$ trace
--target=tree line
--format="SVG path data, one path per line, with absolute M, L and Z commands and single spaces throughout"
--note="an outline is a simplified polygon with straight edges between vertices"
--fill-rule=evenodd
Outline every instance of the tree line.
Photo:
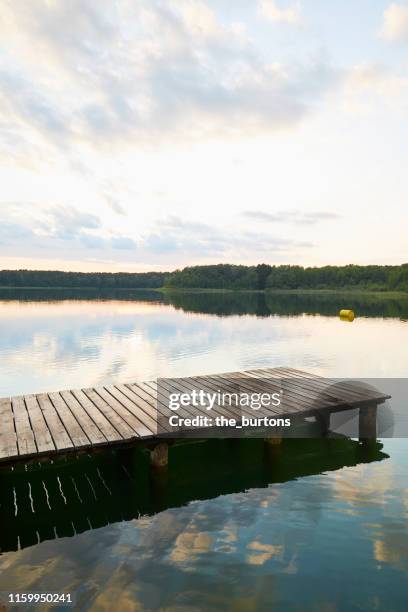
M 166 282 L 166 286 L 172 288 L 234 289 L 249 290 L 300 289 L 337 289 L 352 288 L 378 290 L 397 290 L 408 291 L 408 264 L 393 266 L 369 265 L 365 266 L 355 265 L 338 266 L 306 267 L 295 265 L 288 265 L 272 266 L 265 264 L 250 266 L 220 264 L 216 265 L 187 267 L 182 270 L 172 273 Z
M 2 270 L 0 273 L 0 287 L 45 287 L 50 288 L 54 287 L 69 288 L 96 288 L 100 289 L 109 288 L 125 288 L 129 289 L 140 288 L 157 288 L 162 287 L 169 277 L 170 273 L 164 272 L 130 273 L 92 273 L 49 271 L 23 270 Z
M 295 265 L 284 265 L 274 266 L 263 264 L 252 266 L 225 264 L 193 266 L 171 272 L 121 273 L 93 273 L 25 270 L 0 270 L 0 287 L 94 288 L 99 289 L 155 289 L 159 288 L 192 289 L 264 290 L 285 289 L 368 289 L 382 291 L 391 290 L 408 291 L 408 264 L 392 266 L 369 265 L 365 266 L 355 265 L 338 266 L 306 267 Z

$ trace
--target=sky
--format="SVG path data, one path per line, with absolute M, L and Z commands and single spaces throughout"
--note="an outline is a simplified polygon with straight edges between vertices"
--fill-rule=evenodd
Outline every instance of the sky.
M 0 0 L 0 268 L 56 269 L 86 271 L 138 271 L 175 269 L 189 265 L 225 262 L 240 264 L 398 264 L 408 261 L 408 146 L 408 3 L 383 0 L 216 0 L 40 0 L 24 2 Z

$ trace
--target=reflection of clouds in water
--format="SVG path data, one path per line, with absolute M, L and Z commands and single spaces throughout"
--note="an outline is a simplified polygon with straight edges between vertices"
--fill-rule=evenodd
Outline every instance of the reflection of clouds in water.
M 14 394 L 61 388 L 87 386 L 103 383 L 152 379 L 158 376 L 179 376 L 280 365 L 293 366 L 331 375 L 370 374 L 379 375 L 398 374 L 395 364 L 406 363 L 408 343 L 401 342 L 401 322 L 392 320 L 358 319 L 353 325 L 345 326 L 334 317 L 308 316 L 274 316 L 263 318 L 250 315 L 219 317 L 207 314 L 187 313 L 172 306 L 139 301 L 84 301 L 50 302 L 0 302 L 0 395 Z M 381 342 L 381 356 L 377 349 Z M 31 369 L 27 375 L 27 362 Z M 380 341 L 386 335 L 388 341 Z
M 2 370 L 4 394 L 21 393 L 65 387 L 86 386 L 120 380 L 151 379 L 159 375 L 181 375 L 238 367 L 234 354 L 239 355 L 245 346 L 258 346 L 262 321 L 258 319 L 232 317 L 228 320 L 199 315 L 188 315 L 169 306 L 158 307 L 143 303 L 141 311 L 137 302 L 63 302 L 50 304 L 44 303 L 21 303 L 14 318 L 9 305 L 2 303 L 0 307 L 1 336 L 0 356 L 6 367 Z M 262 342 L 269 344 L 299 333 L 299 330 L 284 330 L 274 326 L 262 333 Z M 21 372 L 30 363 L 30 375 L 24 379 L 25 388 L 21 388 Z M 251 339 L 243 343 L 244 336 Z
M 332 482 L 332 491 L 334 498 L 342 502 L 339 511 L 352 511 L 363 514 L 366 508 L 372 507 L 385 506 L 389 503 L 391 497 L 396 489 L 396 484 L 393 470 L 395 466 L 390 462 L 383 462 L 380 464 L 361 464 L 357 466 L 344 468 L 340 471 L 331 473 L 329 478 Z
M 408 573 L 408 535 L 406 531 L 406 525 L 402 523 L 392 523 L 387 525 L 387 532 L 378 535 L 383 538 L 374 541 L 373 545 L 375 558 L 379 563 L 383 563 L 389 565 L 398 570 Z
M 344 480 L 348 478 L 350 469 L 301 479 L 268 487 L 191 503 L 184 507 L 169 509 L 154 516 L 108 526 L 70 538 L 47 542 L 0 558 L 0 591 L 6 582 L 16 584 L 23 590 L 29 585 L 32 590 L 70 588 L 79 592 L 83 606 L 92 602 L 93 609 L 108 610 L 118 604 L 123 610 L 177 609 L 177 605 L 193 610 L 198 601 L 202 610 L 234 605 L 238 609 L 250 605 L 255 609 L 265 609 L 283 598 L 289 605 L 296 589 L 301 589 L 306 602 L 316 601 L 316 582 L 310 577 L 319 576 L 319 597 L 329 606 L 341 600 L 343 593 L 334 592 L 330 580 L 333 573 L 347 580 L 364 570 L 370 578 L 367 587 L 359 586 L 359 594 L 354 592 L 357 604 L 367 598 L 367 589 L 383 606 L 389 584 L 389 576 L 383 580 L 381 574 L 372 579 L 378 562 L 400 571 L 407 569 L 407 536 L 405 527 L 389 516 L 393 506 L 374 505 L 376 469 L 379 473 L 379 487 L 387 497 L 386 478 L 392 475 L 379 464 L 372 464 L 372 474 L 366 471 L 366 466 L 356 466 L 351 487 L 347 487 L 339 477 L 344 471 Z M 360 507 L 364 515 L 351 516 L 344 512 L 345 504 Z
M 274 556 L 277 557 L 281 557 L 283 550 L 283 545 L 278 545 L 264 544 L 256 540 L 254 540 L 247 545 L 247 549 L 251 552 L 247 555 L 246 559 L 248 564 L 255 565 L 262 565 Z
M 192 561 L 196 560 L 199 555 L 208 553 L 213 543 L 212 537 L 207 533 L 192 533 L 184 532 L 178 536 L 174 544 L 174 547 L 169 557 L 169 558 L 173 563 L 182 564 L 187 564 L 187 568 Z
M 373 557 L 379 563 L 389 565 L 400 571 L 408 572 L 408 534 L 406 522 L 396 520 L 395 516 L 401 516 L 402 507 L 405 507 L 405 515 L 408 509 L 407 496 L 407 489 L 400 489 L 400 475 L 394 460 L 378 464 L 366 464 L 344 469 L 330 474 L 334 499 L 341 502 L 336 508 L 336 512 L 342 513 L 356 517 L 360 517 L 361 528 L 372 543 Z M 392 440 L 391 447 L 398 441 Z

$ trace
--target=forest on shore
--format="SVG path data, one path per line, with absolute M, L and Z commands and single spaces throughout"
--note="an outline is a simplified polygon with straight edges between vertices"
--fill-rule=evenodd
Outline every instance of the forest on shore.
M 221 290 L 252 290 L 256 291 L 281 290 L 312 290 L 327 289 L 331 290 L 358 289 L 377 291 L 408 291 L 408 263 L 394 266 L 369 265 L 365 266 L 357 265 L 310 267 L 287 265 L 272 266 L 267 264 L 252 266 L 226 264 L 191 266 L 171 272 L 117 273 L 91 273 L 26 270 L 0 270 L 0 287 L 70 288 L 125 289 L 194 289 Z
M 379 291 L 408 291 L 408 264 L 393 266 L 369 265 L 365 266 L 357 265 L 310 267 L 306 267 L 295 265 L 286 265 L 272 266 L 265 264 L 253 266 L 226 265 L 222 264 L 210 266 L 194 266 L 172 273 L 165 285 L 174 288 L 242 289 L 261 290 L 292 289 L 328 289 L 335 290 L 352 288 Z
M 27 270 L 0 270 L 0 287 L 29 287 L 38 288 L 42 287 L 47 288 L 59 287 L 64 288 L 96 288 L 100 289 L 119 288 L 136 289 L 143 288 L 158 288 L 163 287 L 171 273 L 163 272 L 131 273 L 97 273 L 91 272 L 87 273 L 77 272 L 49 271 Z

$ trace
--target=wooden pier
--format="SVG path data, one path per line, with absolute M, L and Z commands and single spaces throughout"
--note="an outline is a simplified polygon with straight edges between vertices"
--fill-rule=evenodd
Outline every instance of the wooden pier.
M 8 462 L 92 449 L 99 446 L 122 445 L 140 441 L 153 447 L 163 443 L 163 435 L 158 436 L 158 423 L 166 414 L 167 408 L 165 398 L 155 382 L 142 382 L 27 395 L 0 399 L 0 462 Z M 187 392 L 198 385 L 209 391 L 215 392 L 220 389 L 233 389 L 232 381 L 237 380 L 244 390 L 255 393 L 279 388 L 279 382 L 283 379 L 292 381 L 285 393 L 284 405 L 273 409 L 273 417 L 289 417 L 300 420 L 316 414 L 328 430 L 331 413 L 360 408 L 360 437 L 376 438 L 376 407 L 390 397 L 370 388 L 357 387 L 349 382 L 340 383 L 290 368 L 271 368 L 176 379 L 166 379 L 167 391 L 176 393 Z M 215 414 L 232 417 L 235 409 L 222 406 L 214 406 Z M 184 415 L 194 417 L 194 408 L 183 408 Z M 265 409 L 257 411 L 257 416 L 272 415 Z M 158 450 L 159 461 L 163 461 L 162 448 Z M 169 431 L 169 438 L 176 436 Z

